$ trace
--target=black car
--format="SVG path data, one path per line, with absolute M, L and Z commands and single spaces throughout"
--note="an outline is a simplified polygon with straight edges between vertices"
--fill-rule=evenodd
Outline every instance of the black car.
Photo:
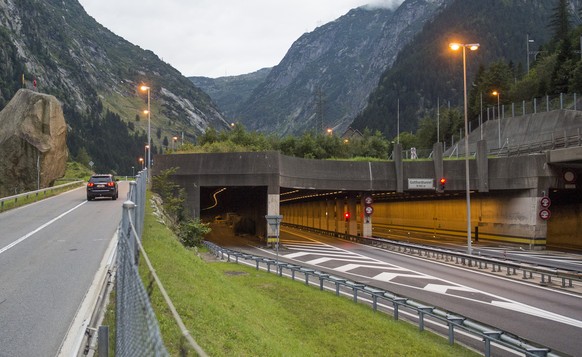
M 87 184 L 87 200 L 90 201 L 98 197 L 111 197 L 112 200 L 116 200 L 118 197 L 118 187 L 117 182 L 114 176 L 110 174 L 98 174 L 91 176 Z

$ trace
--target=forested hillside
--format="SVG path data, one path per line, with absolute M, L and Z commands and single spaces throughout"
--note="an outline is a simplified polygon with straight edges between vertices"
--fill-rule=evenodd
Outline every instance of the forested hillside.
M 463 74 L 462 57 L 461 53 L 451 51 L 448 46 L 449 42 L 477 43 L 481 45 L 478 51 L 467 53 L 468 81 L 471 85 L 480 67 L 485 67 L 496 61 L 501 61 L 508 64 L 515 79 L 521 78 L 525 74 L 526 60 L 526 34 L 536 42 L 529 45 L 532 52 L 553 37 L 549 19 L 558 4 L 557 0 L 500 1 L 488 0 L 471 1 L 457 0 L 441 12 L 430 23 L 426 24 L 422 32 L 401 51 L 393 67 L 383 74 L 376 89 L 371 95 L 366 109 L 355 119 L 353 126 L 361 130 L 368 128 L 380 130 L 389 137 L 395 137 L 397 130 L 397 106 L 400 101 L 400 131 L 414 132 L 418 127 L 421 118 L 427 115 L 435 116 L 437 101 L 444 107 L 462 107 Z M 531 56 L 532 65 L 536 58 Z

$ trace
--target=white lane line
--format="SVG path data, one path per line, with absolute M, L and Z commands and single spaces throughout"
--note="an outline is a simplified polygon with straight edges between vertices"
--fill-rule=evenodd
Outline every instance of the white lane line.
M 6 246 L 0 249 L 0 254 L 1 254 L 12 248 L 18 244 L 26 240 L 26 239 L 50 225 L 66 215 L 75 210 L 86 203 L 88 202 L 86 201 L 85 201 L 65 212 L 53 219 L 44 224 L 32 231 Z

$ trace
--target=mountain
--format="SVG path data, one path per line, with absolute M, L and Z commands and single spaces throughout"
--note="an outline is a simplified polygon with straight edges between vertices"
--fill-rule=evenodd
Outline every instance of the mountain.
M 151 87 L 151 131 L 153 143 L 153 153 L 160 151 L 168 137 L 184 132 L 186 137 L 193 138 L 210 126 L 218 129 L 229 127 L 210 97 L 172 67 L 158 58 L 155 54 L 132 44 L 108 30 L 90 17 L 76 0 L 0 0 L 0 37 L 2 44 L 0 51 L 0 110 L 22 85 L 56 96 L 62 102 L 66 120 L 69 127 L 68 144 L 71 156 L 88 158 L 95 163 L 94 170 L 122 173 L 131 173 L 131 166 L 138 166 L 137 157 L 143 156 L 144 146 L 147 141 L 147 118 L 140 112 L 147 107 L 147 96 L 138 90 L 139 85 L 146 84 Z
M 215 79 L 206 77 L 188 77 L 192 82 L 210 96 L 220 108 L 223 114 L 232 121 L 236 121 L 236 113 L 240 104 L 246 102 L 257 87 L 260 84 L 266 79 L 272 68 L 264 68 L 252 73 L 236 76 L 232 76 L 220 77 Z
M 280 63 L 273 68 L 263 83 L 258 86 L 248 100 L 241 105 L 234 116 L 251 129 L 277 133 L 281 135 L 300 133 L 307 130 L 320 131 L 332 126 L 336 132 L 344 131 L 365 105 L 369 94 L 376 86 L 380 75 L 392 64 L 400 50 L 442 6 L 452 0 L 407 0 L 397 9 L 361 7 L 352 10 L 345 15 L 302 36 L 293 44 Z
M 368 128 L 380 130 L 389 138 L 397 135 L 398 100 L 400 107 L 400 132 L 416 130 L 420 118 L 435 111 L 439 98 L 441 105 L 448 104 L 462 108 L 463 104 L 463 66 L 461 53 L 451 51 L 448 47 L 449 42 L 478 43 L 482 46 L 476 51 L 467 51 L 467 79 L 469 88 L 480 66 L 484 66 L 499 60 L 512 64 L 516 76 L 523 74 L 526 64 L 527 35 L 536 42 L 530 44 L 530 51 L 534 51 L 551 37 L 550 17 L 558 2 L 554 0 L 511 0 L 505 1 L 483 0 L 456 0 L 435 16 L 415 38 L 412 42 L 403 48 L 393 66 L 382 75 L 376 88 L 370 96 L 366 109 L 354 119 L 353 127 L 361 130 Z M 484 101 L 491 100 L 489 94 L 483 93 Z M 530 57 L 533 64 L 534 55 Z

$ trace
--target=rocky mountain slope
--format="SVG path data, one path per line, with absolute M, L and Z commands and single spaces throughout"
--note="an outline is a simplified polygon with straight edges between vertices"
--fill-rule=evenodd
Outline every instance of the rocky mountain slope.
M 0 38 L 2 42 L 0 53 L 0 110 L 22 85 L 23 74 L 26 87 L 33 88 L 33 79 L 37 85 L 36 90 L 54 95 L 64 103 L 65 118 L 69 127 L 68 144 L 73 158 L 85 151 L 96 164 L 96 168 L 105 171 L 130 172 L 132 166 L 137 166 L 137 157 L 143 154 L 147 121 L 141 112 L 146 106 L 146 95 L 137 90 L 142 83 L 151 86 L 152 118 L 152 138 L 155 145 L 154 152 L 159 151 L 168 137 L 183 132 L 191 138 L 204 131 L 207 127 L 224 128 L 229 126 L 209 96 L 176 70 L 153 53 L 135 46 L 103 27 L 87 14 L 77 0 L 0 0 Z M 96 132 L 103 136 L 97 140 L 94 136 Z
M 360 111 L 365 107 L 369 93 L 376 87 L 379 77 L 394 61 L 401 48 L 421 30 L 425 22 L 433 17 L 440 8 L 452 0 L 406 0 L 397 10 L 361 7 L 353 10 L 338 19 L 304 35 L 295 42 L 280 63 L 272 69 L 265 81 L 258 86 L 248 100 L 240 106 L 235 116 L 249 128 L 269 132 L 275 132 L 281 135 L 298 133 L 308 130 L 322 130 L 332 126 L 337 133 L 345 130 Z
M 206 77 L 188 77 L 196 86 L 200 88 L 212 98 L 219 107 L 224 115 L 232 121 L 236 121 L 236 114 L 239 106 L 243 103 L 247 101 L 254 91 L 267 77 L 272 68 L 264 68 L 252 73 L 236 76 L 227 76 L 214 79 Z

